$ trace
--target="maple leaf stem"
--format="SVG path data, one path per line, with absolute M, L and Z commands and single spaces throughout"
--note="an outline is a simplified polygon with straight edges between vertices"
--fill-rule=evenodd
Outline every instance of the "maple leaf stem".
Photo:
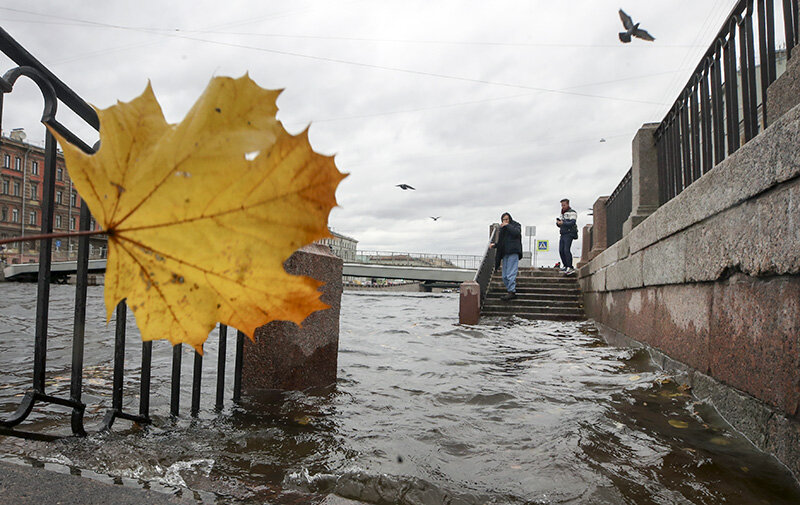
M 51 238 L 67 238 L 83 236 L 91 236 L 95 235 L 108 234 L 108 231 L 104 230 L 85 230 L 87 231 L 67 232 L 62 232 L 14 237 L 4 239 L 0 239 L 0 245 L 11 243 L 26 241 L 39 240 Z

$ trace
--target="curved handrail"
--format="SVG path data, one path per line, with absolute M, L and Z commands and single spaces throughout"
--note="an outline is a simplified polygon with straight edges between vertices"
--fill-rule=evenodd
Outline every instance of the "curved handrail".
M 480 306 L 482 307 L 495 266 L 497 249 L 489 246 L 496 241 L 499 230 L 499 225 L 495 223 L 490 226 L 490 238 L 479 267 L 476 273 L 474 280 L 480 286 Z

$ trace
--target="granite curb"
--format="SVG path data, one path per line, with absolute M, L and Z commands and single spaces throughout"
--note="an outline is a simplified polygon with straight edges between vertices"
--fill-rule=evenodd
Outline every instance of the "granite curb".
M 111 503 L 118 505 L 194 505 L 196 501 L 153 491 L 102 483 L 91 479 L 73 475 L 62 474 L 41 468 L 29 467 L 0 461 L 0 505 L 44 505 L 48 504 L 69 505 L 105 505 Z

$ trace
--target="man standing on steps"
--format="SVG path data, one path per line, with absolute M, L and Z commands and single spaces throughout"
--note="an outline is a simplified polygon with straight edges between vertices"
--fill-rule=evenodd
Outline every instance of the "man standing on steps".
M 500 228 L 498 238 L 496 243 L 491 243 L 489 248 L 496 247 L 497 251 L 495 262 L 495 269 L 499 266 L 502 260 L 502 278 L 508 293 L 502 297 L 502 300 L 508 301 L 516 297 L 516 279 L 518 271 L 518 263 L 522 256 L 521 227 L 520 223 L 513 220 L 509 212 L 502 213 Z
M 573 258 L 571 252 L 571 247 L 572 241 L 578 238 L 577 222 L 577 212 L 571 208 L 568 199 L 563 199 L 560 201 L 561 207 L 561 216 L 555 221 L 560 230 L 560 234 L 559 251 L 563 266 L 562 271 L 567 275 L 572 275 L 575 271 L 573 267 Z

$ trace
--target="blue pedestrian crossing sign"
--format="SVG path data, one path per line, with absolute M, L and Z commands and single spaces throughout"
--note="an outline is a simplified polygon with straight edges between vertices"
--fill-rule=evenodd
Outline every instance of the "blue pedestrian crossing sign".
M 549 241 L 547 240 L 536 240 L 536 250 L 540 252 L 547 252 L 549 249 Z

